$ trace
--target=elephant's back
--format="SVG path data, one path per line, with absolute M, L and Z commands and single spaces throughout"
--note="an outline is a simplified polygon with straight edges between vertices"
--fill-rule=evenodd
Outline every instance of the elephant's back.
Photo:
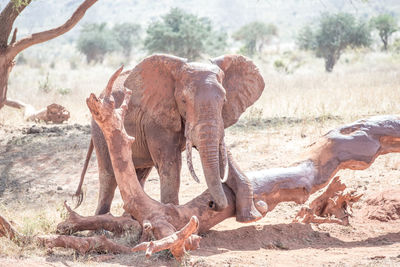
M 121 106 L 123 100 L 125 95 L 124 90 L 125 90 L 124 85 L 125 81 L 129 75 L 131 71 L 126 71 L 122 73 L 121 73 L 115 81 L 113 85 L 112 91 L 112 95 L 114 99 L 115 103 L 115 107 L 117 108 Z M 103 90 L 100 96 L 100 97 L 104 97 L 105 91 Z

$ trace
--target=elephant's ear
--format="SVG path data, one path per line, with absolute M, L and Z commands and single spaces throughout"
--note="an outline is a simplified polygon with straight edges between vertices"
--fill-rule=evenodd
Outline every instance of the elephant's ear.
M 241 114 L 260 97 L 264 89 L 264 81 L 258 69 L 250 59 L 240 55 L 226 55 L 210 60 L 215 64 L 219 66 L 224 72 L 223 86 L 226 90 L 227 101 L 224 105 L 222 113 L 225 129 L 237 122 Z
M 176 57 L 167 55 L 154 55 L 146 58 L 135 67 L 131 72 L 123 85 L 132 91 L 132 95 L 130 104 L 141 109 L 144 113 L 150 115 L 151 118 L 164 128 L 171 129 L 178 132 L 181 128 L 181 120 L 177 105 L 174 97 L 175 79 L 181 67 L 186 63 L 186 59 Z

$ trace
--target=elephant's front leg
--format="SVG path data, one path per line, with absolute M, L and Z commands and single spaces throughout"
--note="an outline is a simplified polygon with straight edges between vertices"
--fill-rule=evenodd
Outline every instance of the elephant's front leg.
M 146 133 L 148 148 L 156 168 L 160 177 L 160 183 L 161 203 L 171 203 L 179 206 L 179 195 L 181 164 L 181 142 L 182 144 L 181 136 L 175 133 L 159 128 L 152 129 Z
M 251 184 L 249 180 L 246 175 L 242 172 L 236 163 L 233 159 L 231 154 L 228 150 L 229 175 L 226 184 L 232 189 L 236 196 L 236 220 L 239 222 L 251 222 L 256 221 L 262 218 L 262 214 L 258 211 L 260 210 L 263 214 L 267 211 L 267 207 L 266 203 L 262 202 L 257 202 L 257 209 L 254 203 L 253 196 L 253 189 Z

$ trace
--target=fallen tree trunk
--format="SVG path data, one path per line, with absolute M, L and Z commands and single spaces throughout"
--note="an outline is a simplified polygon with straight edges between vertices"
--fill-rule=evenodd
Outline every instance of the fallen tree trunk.
M 128 231 L 141 233 L 142 229 L 141 225 L 128 214 L 122 215 L 124 216 L 116 217 L 111 214 L 105 214 L 101 215 L 89 216 L 85 217 L 80 215 L 75 212 L 64 202 L 64 205 L 68 212 L 68 218 L 64 221 L 58 224 L 56 232 L 62 235 L 70 235 L 77 232 L 81 231 L 90 230 L 105 230 L 113 233 L 116 235 L 120 235 Z
M 47 106 L 47 107 L 40 110 L 36 110 L 32 105 L 24 103 L 20 101 L 8 99 L 5 101 L 5 105 L 15 108 L 24 110 L 24 119 L 28 121 L 43 121 L 47 123 L 51 122 L 52 123 L 58 124 L 62 123 L 70 118 L 70 112 L 64 107 L 58 104 L 53 103 L 53 104 Z
M 232 190 L 224 183 L 223 187 L 228 201 L 228 207 L 221 211 L 215 211 L 211 195 L 207 190 L 194 199 L 183 205 L 162 204 L 150 198 L 143 190 L 136 176 L 130 148 L 134 138 L 127 135 L 123 123 L 130 92 L 126 92 L 124 101 L 120 108 L 114 110 L 114 101 L 111 94 L 112 85 L 122 68 L 113 75 L 108 84 L 103 98 L 99 99 L 93 94 L 86 100 L 93 117 L 102 130 L 108 146 L 117 184 L 124 202 L 124 209 L 140 223 L 143 229 L 142 242 L 132 250 L 121 248 L 119 252 L 124 252 L 136 250 L 146 250 L 148 255 L 155 251 L 168 248 L 177 259 L 181 259 L 186 249 L 194 249 L 198 247 L 200 238 L 195 233 L 202 233 L 229 217 L 235 216 L 235 196 Z M 367 119 L 360 120 L 331 131 L 322 137 L 308 148 L 303 159 L 289 168 L 268 169 L 248 174 L 254 190 L 254 200 L 263 201 L 269 206 L 258 207 L 263 214 L 274 209 L 278 203 L 292 201 L 303 204 L 313 193 L 327 185 L 340 169 L 362 170 L 368 168 L 378 156 L 388 153 L 400 152 L 400 116 L 378 116 Z M 330 188 L 313 204 L 307 216 L 328 216 L 345 209 L 345 205 L 330 205 L 329 212 L 319 213 L 329 198 L 335 195 L 336 191 L 344 188 L 336 179 Z M 60 238 L 69 242 L 54 241 L 57 246 L 70 247 L 79 250 L 79 242 L 73 237 L 69 241 L 67 236 Z M 97 239 L 98 245 L 93 248 L 99 247 L 108 242 L 105 238 Z M 159 240 L 152 242 L 145 242 L 150 235 Z M 50 241 L 45 242 L 49 247 L 53 246 Z M 92 242 L 81 238 L 82 242 Z M 327 222 L 323 219 L 316 222 Z M 352 200 L 357 201 L 357 195 Z
M 379 155 L 395 152 L 400 152 L 400 118 L 396 116 L 377 116 L 350 124 L 331 131 L 309 147 L 304 160 L 292 167 L 264 170 L 249 174 L 253 187 L 255 200 L 261 200 L 267 203 L 269 212 L 280 202 L 293 201 L 297 203 L 304 203 L 311 194 L 327 185 L 339 170 L 348 168 L 356 170 L 368 168 Z M 227 185 L 223 185 L 229 204 L 227 208 L 219 212 L 215 211 L 210 204 L 212 200 L 208 190 L 188 203 L 180 206 L 162 204 L 150 198 L 142 189 L 137 179 L 131 179 L 136 176 L 130 148 L 134 138 L 127 135 L 123 123 L 124 118 L 131 92 L 126 92 L 124 101 L 120 108 L 115 110 L 111 92 L 113 80 L 111 78 L 104 93 L 104 97 L 101 101 L 93 94 L 86 100 L 93 117 L 103 131 L 110 153 L 110 155 L 118 186 L 125 204 L 123 208 L 142 224 L 146 220 L 153 222 L 155 238 L 162 238 L 173 230 L 182 228 L 192 215 L 199 219 L 199 232 L 205 232 L 213 226 L 227 218 L 235 215 L 235 197 L 231 189 Z M 150 216 L 148 210 L 152 211 Z

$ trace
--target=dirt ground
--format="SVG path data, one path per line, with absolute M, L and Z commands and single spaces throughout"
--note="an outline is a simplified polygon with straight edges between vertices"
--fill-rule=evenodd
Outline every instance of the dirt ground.
M 351 226 L 327 224 L 320 225 L 291 223 L 301 206 L 293 203 L 283 203 L 261 220 L 250 224 L 239 224 L 232 218 L 221 223 L 203 236 L 200 249 L 190 252 L 183 265 L 204 266 L 400 266 L 400 220 L 391 220 L 384 222 L 366 219 L 362 215 L 368 197 L 377 192 L 389 189 L 400 188 L 400 155 L 390 154 L 378 158 L 367 171 L 340 171 L 341 180 L 349 187 L 364 195 L 354 207 L 354 217 L 350 219 Z M 65 124 L 60 126 L 26 125 L 18 126 L 0 125 L 0 214 L 13 221 L 18 229 L 26 234 L 51 233 L 65 212 L 61 206 L 65 199 L 71 202 L 71 195 L 76 189 L 90 138 L 90 129 L 89 125 Z M 243 171 L 251 171 L 263 168 L 284 167 L 296 162 L 304 148 L 328 130 L 346 122 L 338 119 L 318 122 L 294 121 L 263 121 L 262 126 L 240 125 L 229 129 L 226 134 L 226 142 Z M 51 251 L 29 247 L 21 249 L 2 237 L 0 241 L 0 266 L 78 266 L 85 265 L 116 266 L 120 265 L 137 266 L 180 266 L 167 252 L 160 252 L 148 260 L 141 253 L 129 255 L 97 255 L 80 256 L 67 249 L 55 249 Z M 93 154 L 84 184 L 85 196 L 83 204 L 76 211 L 83 215 L 92 215 L 96 207 L 98 186 L 96 158 Z M 182 204 L 202 192 L 206 187 L 203 176 L 201 185 L 193 182 L 184 163 L 183 165 L 180 198 Z M 157 172 L 153 170 L 145 188 L 146 192 L 154 198 L 159 200 L 159 186 Z M 122 214 L 122 202 L 118 192 L 112 206 L 112 214 Z M 194 152 L 194 163 L 197 174 L 202 174 L 198 155 Z M 126 238 L 123 242 L 133 242 Z

